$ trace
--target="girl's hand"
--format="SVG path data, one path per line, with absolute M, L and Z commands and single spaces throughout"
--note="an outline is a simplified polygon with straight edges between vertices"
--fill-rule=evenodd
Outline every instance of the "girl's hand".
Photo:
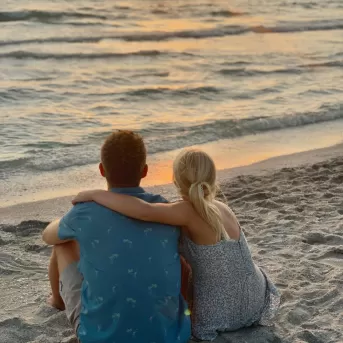
M 94 198 L 95 194 L 99 191 L 95 190 L 90 190 L 88 191 L 83 191 L 77 194 L 75 198 L 72 200 L 72 204 L 75 205 L 78 203 L 87 202 L 95 201 L 94 200 Z

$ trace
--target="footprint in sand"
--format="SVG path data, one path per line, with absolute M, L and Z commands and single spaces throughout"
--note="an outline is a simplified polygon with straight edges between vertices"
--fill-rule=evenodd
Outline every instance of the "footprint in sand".
M 29 243 L 31 244 L 27 244 L 24 246 L 24 250 L 28 252 L 35 253 L 43 253 L 44 255 L 49 256 L 51 253 L 51 247 L 46 245 L 40 244 L 33 244 Z
M 290 323 L 294 325 L 299 325 L 305 322 L 311 318 L 313 310 L 311 308 L 305 307 L 307 308 L 296 307 L 296 308 L 291 310 L 288 314 L 287 318 Z
M 343 175 L 338 175 L 331 178 L 331 180 L 332 183 L 335 183 L 341 185 L 339 184 L 343 184 Z
M 343 250 L 334 250 L 326 253 L 317 259 L 317 260 L 321 262 L 329 265 L 335 267 L 339 267 L 343 268 Z
M 25 261 L 21 259 L 6 253 L 1 253 L 0 251 L 0 275 L 9 275 L 18 273 L 18 274 L 22 273 L 26 274 L 29 273 L 42 273 L 46 274 L 46 269 L 31 261 L 32 262 L 25 262 Z
M 302 242 L 312 245 L 322 244 L 331 245 L 343 245 L 343 237 L 342 237 L 338 235 L 321 233 L 322 232 L 312 232 L 303 236 Z
M 343 245 L 343 237 L 338 235 L 330 234 L 326 234 L 319 232 L 313 232 L 304 236 L 302 242 L 312 245 L 326 245 L 326 251 L 322 254 L 311 259 L 330 265 L 334 267 L 343 267 L 343 249 L 338 246 Z

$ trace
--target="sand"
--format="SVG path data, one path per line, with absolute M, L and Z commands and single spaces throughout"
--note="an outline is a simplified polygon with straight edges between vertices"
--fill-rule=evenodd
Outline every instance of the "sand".
M 257 327 L 220 335 L 214 343 L 264 343 L 269 342 L 278 343 L 295 342 L 326 343 L 343 342 L 343 147 L 339 146 L 329 150 L 322 150 L 274 159 L 248 167 L 220 173 L 223 192 L 237 215 L 244 229 L 256 263 L 265 269 L 278 286 L 282 294 L 280 311 L 272 328 Z M 0 343 L 43 342 L 76 342 L 63 313 L 49 307 L 45 302 L 49 292 L 47 270 L 50 248 L 41 243 L 40 234 L 49 220 L 64 213 L 70 205 L 70 197 L 36 203 L 31 203 L 0 209 L 0 330 Z M 175 199 L 176 195 L 171 185 L 156 187 L 154 191 L 162 193 L 170 199 Z

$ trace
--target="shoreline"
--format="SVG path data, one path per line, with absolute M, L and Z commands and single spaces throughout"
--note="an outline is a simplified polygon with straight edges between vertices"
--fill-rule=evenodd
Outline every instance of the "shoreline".
M 234 178 L 243 175 L 259 175 L 263 174 L 284 168 L 289 168 L 298 167 L 303 165 L 316 163 L 343 155 L 343 143 L 329 147 L 274 157 L 245 166 L 237 167 L 218 171 L 218 184 L 225 183 Z M 0 224 L 18 224 L 22 221 L 28 219 L 33 219 L 41 221 L 50 221 L 63 215 L 71 206 L 71 200 L 73 196 L 64 196 L 60 197 L 54 197 L 49 199 L 36 201 L 19 203 L 14 205 L 0 207 Z M 171 183 L 160 185 L 143 187 L 148 191 L 155 193 L 159 193 L 164 196 L 170 201 L 174 201 L 179 197 L 175 188 Z
M 290 128 L 279 131 L 259 133 L 232 139 L 226 139 L 193 146 L 206 152 L 214 159 L 217 169 L 225 171 L 248 166 L 268 159 L 313 150 L 332 147 L 337 144 L 343 143 L 343 119 L 338 121 L 321 124 L 314 124 L 303 127 Z M 0 208 L 22 203 L 26 203 L 60 197 L 70 196 L 86 189 L 103 188 L 105 183 L 103 178 L 99 175 L 97 163 L 89 165 L 77 166 L 62 169 L 48 169 L 44 171 L 30 170 L 26 172 L 13 170 L 13 174 L 0 180 L 0 186 L 1 192 L 4 196 L 0 199 Z M 182 148 L 152 155 L 148 153 L 147 163 L 150 167 L 148 175 L 142 182 L 143 188 L 156 185 L 163 186 L 171 182 L 172 178 L 172 164 L 176 156 Z

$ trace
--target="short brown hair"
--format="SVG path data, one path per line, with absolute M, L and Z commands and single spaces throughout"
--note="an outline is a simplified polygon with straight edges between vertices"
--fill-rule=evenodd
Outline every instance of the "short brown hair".
M 106 179 L 111 186 L 138 186 L 142 177 L 142 173 L 146 163 L 146 148 L 143 139 L 139 134 L 126 130 L 120 130 L 111 134 L 105 141 L 101 150 L 101 159 L 105 172 Z

